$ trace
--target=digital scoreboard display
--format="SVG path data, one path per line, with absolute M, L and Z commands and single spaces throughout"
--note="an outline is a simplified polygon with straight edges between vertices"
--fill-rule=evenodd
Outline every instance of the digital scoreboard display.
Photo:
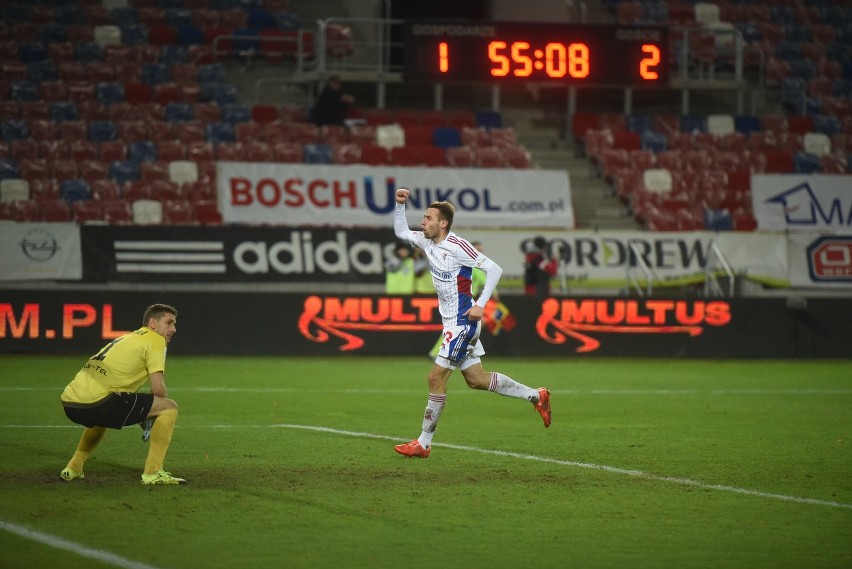
M 410 20 L 405 23 L 405 79 L 441 82 L 488 82 L 493 84 L 525 82 L 563 83 L 570 85 L 667 85 L 669 78 L 669 51 L 668 28 L 660 26 L 481 22 L 451 20 Z

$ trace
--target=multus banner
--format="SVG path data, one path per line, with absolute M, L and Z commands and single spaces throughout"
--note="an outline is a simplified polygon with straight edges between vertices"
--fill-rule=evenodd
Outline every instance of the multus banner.
M 0 353 L 93 353 L 104 344 L 140 325 L 145 306 L 160 302 L 178 307 L 178 332 L 170 345 L 170 354 L 284 355 L 331 356 L 349 354 L 380 355 L 426 355 L 442 330 L 434 296 L 381 296 L 205 292 L 85 291 L 70 290 L 50 291 L 0 290 Z M 773 357 L 848 358 L 852 322 L 845 316 L 852 313 L 852 299 L 825 298 L 769 299 L 548 298 L 538 302 L 530 297 L 507 297 L 487 305 L 482 339 L 488 353 L 496 356 L 629 357 Z

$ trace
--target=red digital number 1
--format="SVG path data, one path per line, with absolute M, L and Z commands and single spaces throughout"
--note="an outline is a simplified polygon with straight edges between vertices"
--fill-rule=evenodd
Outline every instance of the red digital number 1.
M 445 42 L 440 42 L 438 45 L 438 55 L 439 69 L 441 73 L 446 73 L 449 69 L 449 63 L 448 44 Z

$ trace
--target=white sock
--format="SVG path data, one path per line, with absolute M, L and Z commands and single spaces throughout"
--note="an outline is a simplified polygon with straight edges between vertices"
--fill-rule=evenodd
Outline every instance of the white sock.
M 428 448 L 431 444 L 432 438 L 439 419 L 444 407 L 446 398 L 446 394 L 436 394 L 430 393 L 424 415 L 422 426 L 422 432 L 418 440 L 423 448 Z
M 522 398 L 532 402 L 538 401 L 538 390 L 526 386 L 498 372 L 492 372 L 488 390 L 502 395 L 515 398 Z

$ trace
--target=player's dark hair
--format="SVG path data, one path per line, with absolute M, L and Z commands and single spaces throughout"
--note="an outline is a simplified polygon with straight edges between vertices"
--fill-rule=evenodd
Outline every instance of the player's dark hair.
M 154 304 L 146 308 L 143 317 L 143 326 L 146 326 L 151 318 L 159 319 L 165 313 L 171 314 L 177 317 L 177 309 L 169 305 L 163 304 Z
M 428 206 L 439 211 L 439 220 L 447 220 L 447 232 L 451 229 L 456 208 L 453 204 L 447 201 L 435 201 Z

